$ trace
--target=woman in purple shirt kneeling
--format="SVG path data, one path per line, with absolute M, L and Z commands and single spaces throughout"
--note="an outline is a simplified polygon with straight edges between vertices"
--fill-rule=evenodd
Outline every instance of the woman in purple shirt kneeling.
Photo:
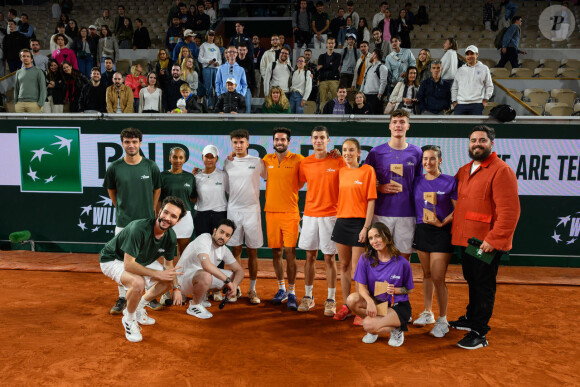
M 394 245 L 392 236 L 387 226 L 380 222 L 375 222 L 367 232 L 366 251 L 360 258 L 357 265 L 354 280 L 359 283 L 358 292 L 350 294 L 347 300 L 347 304 L 350 310 L 363 319 L 363 327 L 367 333 L 363 338 L 363 342 L 369 344 L 374 343 L 381 334 L 391 333 L 388 344 L 395 347 L 401 346 L 404 341 L 403 331 L 407 331 L 407 323 L 411 316 L 411 307 L 408 295 L 414 287 L 411 268 L 409 263 Z M 385 293 L 374 296 L 376 282 L 386 282 L 388 285 Z M 379 315 L 376 306 L 385 302 L 389 302 L 391 306 L 384 315 Z

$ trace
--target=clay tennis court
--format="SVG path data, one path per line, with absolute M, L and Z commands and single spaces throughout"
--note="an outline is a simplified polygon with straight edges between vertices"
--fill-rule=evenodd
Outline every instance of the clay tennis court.
M 107 313 L 118 296 L 115 284 L 99 272 L 97 255 L 36 253 L 16 251 L 0 253 L 0 285 L 3 291 L 0 325 L 3 331 L 0 355 L 2 359 L 0 385 L 12 386 L 37 385 L 137 385 L 192 386 L 196 385 L 275 386 L 462 385 L 579 385 L 580 361 L 578 355 L 580 336 L 576 319 L 580 304 L 580 268 L 500 267 L 496 302 L 488 347 L 474 351 L 462 350 L 454 344 L 463 337 L 463 332 L 452 330 L 444 339 L 435 339 L 428 334 L 430 327 L 418 328 L 410 326 L 401 348 L 387 346 L 388 337 L 382 337 L 373 345 L 362 344 L 363 329 L 352 325 L 352 319 L 341 322 L 323 316 L 323 302 L 327 291 L 322 266 L 318 267 L 314 295 L 317 305 L 311 313 L 286 312 L 285 305 L 275 307 L 264 301 L 275 293 L 276 285 L 270 260 L 261 260 L 257 290 L 263 301 L 258 307 L 249 305 L 246 298 L 219 311 L 216 303 L 209 309 L 215 317 L 202 321 L 186 314 L 186 306 L 148 312 L 158 323 L 142 328 L 143 343 L 129 343 L 124 336 L 120 317 Z M 467 286 L 461 278 L 461 266 L 451 265 L 448 272 L 450 299 L 448 318 L 453 319 L 462 314 L 467 301 Z M 418 264 L 412 264 L 417 289 L 410 295 L 414 318 L 422 311 L 421 271 Z M 297 296 L 304 292 L 300 265 Z M 248 289 L 247 279 L 242 282 L 242 289 Z M 337 291 L 338 305 L 343 303 Z

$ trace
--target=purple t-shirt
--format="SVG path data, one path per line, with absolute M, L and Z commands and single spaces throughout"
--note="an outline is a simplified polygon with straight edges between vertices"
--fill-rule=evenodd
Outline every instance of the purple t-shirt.
M 380 216 L 397 217 L 415 217 L 415 210 L 413 194 L 413 182 L 416 176 L 422 175 L 422 152 L 420 148 L 410 143 L 405 150 L 397 150 L 392 148 L 386 143 L 371 149 L 364 163 L 371 165 L 375 170 L 377 178 L 380 184 L 385 184 L 390 183 L 391 179 L 401 184 L 404 191 L 394 194 L 384 194 L 378 191 L 378 197 L 375 203 L 375 214 Z M 393 175 L 391 171 L 391 164 L 402 164 L 403 168 L 403 176 Z
M 374 268 L 371 266 L 372 258 L 367 259 L 363 253 L 358 262 L 354 276 L 354 280 L 359 283 L 367 286 L 371 297 L 374 297 L 375 281 L 383 282 L 385 281 L 397 287 L 405 287 L 410 290 L 414 288 L 413 278 L 410 264 L 404 257 L 400 256 L 393 258 L 386 262 L 379 261 L 378 265 Z M 408 294 L 397 295 L 394 300 L 395 303 L 409 301 Z M 387 293 L 376 296 L 377 299 L 384 302 L 387 301 Z
M 431 210 L 434 207 L 437 218 L 442 222 L 454 209 L 451 199 L 457 200 L 457 180 L 452 176 L 442 174 L 434 180 L 427 180 L 423 174 L 415 179 L 414 186 L 415 208 L 416 210 L 417 224 L 423 223 L 423 209 L 426 208 Z M 424 192 L 437 192 L 437 204 L 434 206 L 428 203 L 424 200 Z

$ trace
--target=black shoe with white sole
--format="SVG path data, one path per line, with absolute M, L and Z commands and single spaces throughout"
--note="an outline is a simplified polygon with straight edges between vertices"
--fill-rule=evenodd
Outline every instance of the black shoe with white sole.
M 453 321 L 449 321 L 449 326 L 452 328 L 459 330 L 468 331 L 468 332 L 472 330 L 471 325 L 467 319 L 465 315 L 458 317 L 458 320 Z
M 457 343 L 458 346 L 464 349 L 472 350 L 482 348 L 488 346 L 488 342 L 485 335 L 481 335 L 473 330 L 466 334 L 464 338 Z

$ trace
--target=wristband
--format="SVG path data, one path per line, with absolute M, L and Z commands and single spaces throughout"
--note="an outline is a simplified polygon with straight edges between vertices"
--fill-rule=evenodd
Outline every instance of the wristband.
M 178 284 L 173 286 L 173 290 L 180 290 L 181 292 L 181 286 Z
M 226 277 L 226 280 L 224 281 L 224 285 L 226 285 L 231 282 L 231 278 L 230 277 Z

